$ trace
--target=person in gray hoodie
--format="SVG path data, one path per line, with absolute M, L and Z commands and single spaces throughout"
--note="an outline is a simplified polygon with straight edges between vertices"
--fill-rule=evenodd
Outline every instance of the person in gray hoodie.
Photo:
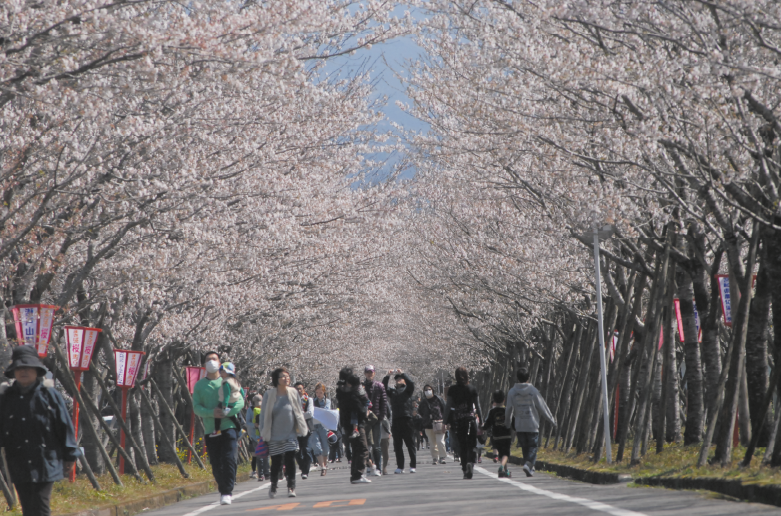
M 511 421 L 515 416 L 515 427 L 518 438 L 518 444 L 522 449 L 523 458 L 525 463 L 523 467 L 524 473 L 529 477 L 533 476 L 539 439 L 539 431 L 540 415 L 549 421 L 552 425 L 556 426 L 555 418 L 537 389 L 532 385 L 528 383 L 529 377 L 529 371 L 525 368 L 520 368 L 517 373 L 518 382 L 508 391 L 505 413 L 505 421 Z

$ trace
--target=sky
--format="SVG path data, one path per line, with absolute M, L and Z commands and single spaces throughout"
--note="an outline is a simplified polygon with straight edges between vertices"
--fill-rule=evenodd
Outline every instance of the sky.
M 350 77 L 368 70 L 375 90 L 372 100 L 387 97 L 387 101 L 380 110 L 385 116 L 385 120 L 376 127 L 379 133 L 390 132 L 396 136 L 397 141 L 403 141 L 400 132 L 393 124 L 397 124 L 405 131 L 425 132 L 429 129 L 427 124 L 408 114 L 398 107 L 398 103 L 411 104 L 411 100 L 406 94 L 406 86 L 401 79 L 406 76 L 407 63 L 418 59 L 424 52 L 415 42 L 413 36 L 404 36 L 376 45 L 369 49 L 363 49 L 352 55 L 346 55 L 329 59 L 321 73 L 331 78 Z M 368 156 L 373 160 L 385 163 L 377 173 L 380 179 L 386 177 L 393 167 L 403 156 L 377 152 Z M 400 5 L 393 14 L 401 18 L 408 8 Z M 407 170 L 400 179 L 408 178 L 414 176 L 414 170 Z M 420 14 L 413 13 L 413 18 L 420 18 Z

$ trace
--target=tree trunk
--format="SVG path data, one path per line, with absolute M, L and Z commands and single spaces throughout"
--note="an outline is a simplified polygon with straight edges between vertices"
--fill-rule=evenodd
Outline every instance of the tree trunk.
M 148 456 L 146 445 L 144 438 L 144 434 L 139 403 L 139 394 L 135 389 L 130 391 L 128 398 L 128 419 L 130 422 L 132 435 L 144 456 Z M 143 464 L 136 454 L 134 456 L 136 465 L 139 469 L 143 468 Z M 145 425 L 149 427 L 154 425 Z
M 707 416 L 705 423 L 709 424 L 710 420 L 718 415 L 715 412 L 715 405 L 719 395 L 718 389 L 722 368 L 721 349 L 719 339 L 719 319 L 721 312 L 719 298 L 719 287 L 714 273 L 710 282 L 711 293 L 709 302 L 710 308 L 707 315 L 701 314 L 702 334 L 702 360 L 704 368 L 705 390 L 704 394 L 706 402 Z M 717 251 L 712 270 L 718 271 L 723 253 Z
M 646 350 L 647 362 L 643 366 L 638 382 L 638 386 L 640 393 L 640 399 L 635 426 L 635 437 L 632 450 L 631 464 L 639 463 L 641 447 L 645 447 L 643 437 L 649 423 L 647 415 L 650 411 L 649 403 L 652 386 L 652 381 L 657 355 L 658 338 L 661 325 L 660 317 L 665 295 L 665 288 L 668 271 L 670 248 L 670 236 L 669 234 L 661 264 L 656 268 L 656 294 L 653 304 L 649 306 L 647 314 L 643 348 Z
M 733 322 L 733 351 L 728 365 L 729 369 L 729 375 L 726 382 L 724 396 L 724 402 L 718 417 L 721 422 L 718 435 L 715 460 L 723 465 L 729 465 L 732 461 L 732 433 L 740 396 L 740 384 L 745 367 L 746 335 L 748 323 L 748 316 L 751 303 L 751 278 L 756 255 L 759 236 L 759 225 L 755 222 L 747 263 L 745 284 L 738 287 L 745 293 L 740 298 L 737 314 Z M 730 268 L 734 271 L 738 269 L 740 264 L 733 263 L 731 259 Z M 738 292 L 733 294 L 733 303 Z M 735 277 L 741 277 L 737 273 Z
M 82 432 L 81 444 L 84 449 L 84 455 L 90 467 L 95 475 L 103 475 L 106 470 L 102 454 L 95 440 L 95 436 L 100 434 L 101 429 L 99 423 L 87 408 L 83 406 L 79 412 L 79 426 L 83 429 L 86 425 L 90 425 L 95 429 L 95 433 L 89 432 Z M 93 373 L 91 371 L 87 371 L 82 374 L 81 390 L 86 393 L 94 400 L 100 400 L 101 392 Z
M 592 359 L 593 352 L 595 347 L 596 332 L 595 325 L 590 323 L 587 337 L 584 341 L 583 358 L 578 376 L 578 381 L 576 390 L 574 393 L 574 403 L 570 414 L 564 448 L 565 453 L 569 451 L 572 446 L 576 433 L 580 419 L 581 409 L 585 395 Z
M 764 233 L 764 243 L 767 248 L 767 261 L 768 287 L 771 293 L 774 344 L 773 349 L 774 367 L 781 367 L 781 232 L 773 230 L 766 229 Z M 781 466 L 781 431 L 777 431 L 774 447 L 770 461 L 770 465 L 774 467 Z M 776 223 L 781 222 L 777 217 Z M 781 396 L 781 392 L 777 393 Z
M 162 394 L 171 406 L 173 406 L 173 392 L 172 388 L 173 376 L 172 369 L 173 365 L 173 361 L 170 357 L 166 356 L 158 359 L 153 370 L 155 380 Z M 161 427 L 166 434 L 169 442 L 176 443 L 176 433 L 174 425 L 167 413 L 163 412 L 160 416 Z M 160 446 L 158 449 L 158 455 L 161 462 L 170 463 L 176 463 L 175 451 L 174 453 L 169 446 Z
M 684 334 L 684 358 L 686 366 L 685 378 L 686 388 L 686 427 L 684 437 L 684 444 L 688 445 L 700 442 L 702 437 L 704 422 L 703 378 L 699 337 L 694 314 L 693 291 L 693 284 L 690 274 L 680 269 L 677 274 L 678 282 L 678 293 L 681 317 Z
M 746 373 L 749 411 L 751 416 L 752 428 L 754 432 L 759 432 L 758 447 L 767 447 L 773 420 L 772 412 L 768 410 L 764 417 L 764 424 L 759 425 L 761 407 L 768 388 L 768 371 L 769 367 L 767 343 L 769 338 L 768 325 L 769 321 L 771 293 L 769 284 L 770 280 L 767 262 L 767 244 L 764 244 L 760 255 L 756 286 L 756 292 L 751 305 L 746 346 Z
M 156 449 L 157 449 L 156 438 L 155 425 L 151 424 L 142 425 L 143 440 L 146 452 L 147 460 L 150 465 L 154 465 L 158 464 Z M 149 406 L 145 403 L 140 403 L 140 416 L 142 421 L 152 421 L 153 418 L 159 418 L 158 414 L 154 412 L 151 412 Z

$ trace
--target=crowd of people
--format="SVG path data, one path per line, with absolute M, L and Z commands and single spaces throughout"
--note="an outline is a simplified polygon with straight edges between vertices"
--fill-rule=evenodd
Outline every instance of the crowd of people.
M 270 482 L 269 497 L 277 497 L 281 478 L 285 479 L 288 497 L 296 497 L 297 478 L 308 480 L 313 463 L 322 477 L 344 459 L 349 465 L 351 484 L 371 483 L 370 477 L 388 475 L 390 442 L 392 438 L 395 458 L 394 474 L 417 473 L 418 451 L 429 448 L 433 465 L 447 464 L 449 453 L 460 463 L 464 479 L 472 479 L 474 464 L 481 461 L 481 451 L 489 437 L 499 466 L 498 477 L 511 477 L 507 465 L 512 441 L 516 437 L 524 459 L 523 472 L 533 477 L 541 419 L 557 424 L 542 396 L 529 382 L 529 371 L 523 367 L 517 371 L 517 383 L 506 393 L 498 391 L 491 393 L 492 407 L 484 418 L 477 389 L 470 383 L 468 371 L 461 366 L 454 372 L 455 383 L 447 388 L 444 399 L 427 383 L 418 394 L 414 380 L 401 369 L 389 370 L 380 382 L 373 365 L 366 365 L 361 378 L 351 367 L 342 368 L 331 398 L 326 384 L 317 381 L 312 397 L 302 381 L 291 385 L 291 373 L 283 366 L 271 372 L 271 385 L 262 393 L 245 393 L 236 380 L 234 364 L 221 362 L 217 352 L 208 352 L 202 357 L 208 375 L 197 383 L 193 397 L 196 414 L 204 419 L 206 446 L 222 504 L 230 504 L 236 473 L 236 448 L 243 426 L 247 431 L 255 453 L 252 463 L 252 478 Z
M 429 447 L 432 465 L 446 464 L 450 452 L 460 463 L 465 479 L 472 479 L 474 463 L 480 461 L 479 450 L 489 436 L 499 464 L 498 477 L 510 477 L 507 463 L 514 435 L 523 454 L 523 472 L 533 477 L 541 418 L 557 424 L 540 393 L 529 382 L 529 371 L 523 367 L 517 371 L 517 382 L 506 394 L 500 390 L 491 394 L 492 407 L 484 419 L 477 389 L 470 383 L 467 370 L 461 366 L 454 372 L 455 383 L 447 389 L 443 400 L 429 384 L 417 395 L 414 380 L 402 370 L 389 371 L 379 382 L 373 365 L 365 366 L 362 379 L 348 366 L 341 370 L 331 398 L 326 384 L 316 383 L 311 397 L 304 383 L 291 384 L 291 373 L 283 366 L 271 372 L 271 384 L 263 394 L 246 393 L 237 379 L 234 363 L 220 361 L 219 353 L 209 351 L 201 358 L 207 374 L 194 386 L 193 403 L 195 414 L 202 418 L 208 455 L 223 505 L 230 505 L 236 478 L 238 441 L 246 429 L 254 447 L 253 476 L 261 481 L 270 480 L 269 497 L 278 495 L 278 482 L 285 477 L 288 497 L 296 497 L 296 478 L 308 479 L 312 463 L 323 477 L 336 462 L 348 461 L 352 484 L 370 483 L 369 477 L 388 475 L 390 439 L 395 450 L 395 474 L 417 473 L 417 451 Z M 64 398 L 45 377 L 47 371 L 33 347 L 21 345 L 13 350 L 12 363 L 4 374 L 14 381 L 0 387 L 0 447 L 5 448 L 8 465 L 25 516 L 49 515 L 53 483 L 66 477 L 81 454 Z

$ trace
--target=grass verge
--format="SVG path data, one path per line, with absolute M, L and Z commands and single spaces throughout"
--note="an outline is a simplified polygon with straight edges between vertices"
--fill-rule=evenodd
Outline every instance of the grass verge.
M 62 481 L 55 484 L 52 497 L 51 510 L 54 515 L 68 514 L 86 510 L 116 505 L 141 499 L 180 487 L 212 480 L 211 470 L 208 465 L 206 470 L 202 470 L 195 464 L 184 466 L 191 478 L 184 479 L 181 475 L 175 465 L 163 464 L 151 467 L 156 480 L 156 484 L 140 482 L 128 475 L 121 477 L 125 487 L 120 487 L 115 484 L 108 473 L 97 478 L 102 491 L 95 491 L 88 479 L 84 476 L 77 478 L 76 482 Z M 10 516 L 21 516 L 21 509 L 18 505 L 14 510 L 4 512 Z M 247 463 L 238 466 L 239 473 L 249 473 L 250 469 Z
M 745 484 L 755 484 L 760 485 L 781 484 L 781 470 L 760 465 L 765 449 L 757 449 L 750 467 L 746 468 L 739 467 L 746 450 L 740 445 L 733 450 L 733 460 L 730 466 L 709 465 L 699 468 L 696 465 L 701 446 L 697 445 L 685 446 L 681 444 L 666 444 L 662 453 L 656 453 L 655 447 L 648 452 L 637 465 L 631 466 L 628 457 L 631 452 L 631 441 L 626 447 L 624 460 L 619 463 L 615 462 L 617 447 L 613 446 L 613 465 L 608 465 L 604 456 L 595 463 L 591 454 L 565 453 L 539 447 L 537 459 L 547 462 L 575 467 L 591 471 L 620 473 L 631 475 L 634 479 L 646 477 L 683 478 L 715 478 L 729 480 L 738 480 Z M 514 448 L 511 454 L 521 457 L 520 448 Z

